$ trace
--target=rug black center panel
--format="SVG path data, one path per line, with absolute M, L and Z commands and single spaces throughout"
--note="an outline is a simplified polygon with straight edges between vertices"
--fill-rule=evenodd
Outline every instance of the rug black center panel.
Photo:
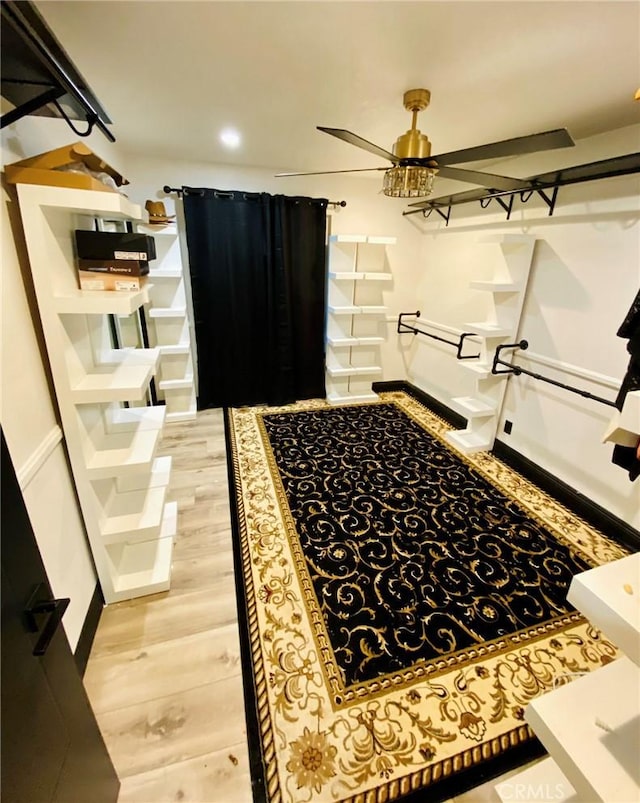
M 565 599 L 572 576 L 590 567 L 541 525 L 530 519 L 514 499 L 510 499 L 392 403 L 266 415 L 263 419 L 326 629 L 346 685 L 364 681 L 541 624 L 573 609 Z

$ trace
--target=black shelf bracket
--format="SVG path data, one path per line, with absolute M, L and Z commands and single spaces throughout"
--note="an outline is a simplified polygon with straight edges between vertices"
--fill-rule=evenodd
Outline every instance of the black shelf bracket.
M 528 370 L 520 366 L 514 365 L 501 359 L 502 352 L 506 349 L 517 349 L 526 350 L 529 346 L 528 341 L 523 339 L 517 343 L 508 344 L 504 344 L 497 347 L 494 356 L 492 366 L 491 373 L 495 375 L 506 374 L 512 374 L 515 376 L 525 375 L 537 380 L 544 382 L 592 400 L 610 407 L 616 407 L 615 402 L 595 395 L 583 390 Z M 498 366 L 504 366 L 500 370 Z
M 487 208 L 493 199 L 501 206 L 509 221 L 513 208 L 514 200 L 517 196 L 524 205 L 535 195 L 540 198 L 548 208 L 548 216 L 552 216 L 555 210 L 559 187 L 627 175 L 640 173 L 640 153 L 630 153 L 596 162 L 572 166 L 528 177 L 521 180 L 526 186 L 515 189 L 480 189 L 466 191 L 410 204 L 410 208 L 402 212 L 403 216 L 421 213 L 426 220 L 434 209 L 448 224 L 453 206 L 473 203 L 479 201 L 482 209 Z
M 503 209 L 506 213 L 506 219 L 509 220 L 511 215 L 515 193 L 508 196 L 508 201 L 506 201 L 500 196 L 490 197 L 480 200 L 480 205 L 482 209 L 487 208 L 494 199 Z
M 400 313 L 398 317 L 397 328 L 397 334 L 407 333 L 420 334 L 455 347 L 456 349 L 456 356 L 457 360 L 474 359 L 480 357 L 479 353 L 467 355 L 462 354 L 465 339 L 469 337 L 476 336 L 476 333 L 470 332 L 464 332 L 459 335 L 457 341 L 450 340 L 434 334 L 412 326 L 404 322 L 403 318 L 408 317 L 415 318 L 419 318 L 421 314 L 419 310 L 415 312 Z

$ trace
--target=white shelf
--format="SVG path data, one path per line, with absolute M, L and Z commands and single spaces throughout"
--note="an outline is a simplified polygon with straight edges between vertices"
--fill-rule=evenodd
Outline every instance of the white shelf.
M 327 336 L 327 344 L 336 348 L 380 345 L 385 342 L 384 337 L 335 337 Z
M 149 316 L 152 318 L 184 318 L 186 315 L 186 306 L 179 307 L 152 307 L 149 311 Z
M 155 270 L 151 269 L 148 274 L 150 279 L 155 280 L 157 279 L 162 280 L 166 279 L 169 280 L 178 280 L 182 278 L 182 272 L 180 268 L 171 269 Z
M 167 413 L 167 423 L 175 423 L 177 422 L 194 420 L 196 419 L 197 413 L 195 406 L 193 408 L 188 410 L 177 412 Z
M 171 547 L 171 521 L 175 532 L 175 509 L 164 505 L 171 464 L 170 459 L 154 458 L 168 410 L 163 407 L 121 407 L 120 402 L 146 401 L 148 385 L 160 361 L 159 349 L 113 349 L 108 315 L 114 315 L 124 323 L 142 306 L 150 303 L 157 286 L 147 279 L 142 291 L 85 291 L 78 289 L 73 232 L 81 226 L 93 228 L 88 218 L 139 220 L 142 210 L 117 193 L 48 186 L 18 184 L 17 189 L 26 242 L 42 328 L 76 490 L 98 578 L 106 604 L 169 588 Z
M 70 388 L 73 404 L 79 404 L 120 401 L 142 400 L 159 361 L 159 352 L 155 349 L 127 349 L 117 350 L 111 349 L 101 352 L 102 363 L 73 383 Z
M 123 542 L 132 543 L 158 538 L 163 515 L 166 491 L 166 485 L 114 494 L 108 505 L 105 516 L 100 524 L 100 533 L 104 544 L 111 544 Z
M 354 315 L 362 313 L 360 307 L 354 306 L 340 306 L 328 305 L 328 312 L 333 315 Z
M 120 493 L 139 490 L 143 490 L 147 488 L 157 488 L 168 486 L 170 479 L 172 460 L 170 456 L 156 457 L 153 461 L 150 473 L 143 473 L 122 477 L 117 477 L 116 482 L 117 491 Z
M 158 445 L 161 433 L 158 428 L 138 431 L 104 435 L 100 442 L 89 453 L 86 463 L 87 474 L 92 480 L 117 476 L 124 476 L 142 472 L 145 468 L 150 467 Z
M 393 277 L 390 273 L 376 272 L 355 272 L 329 272 L 329 277 L 337 281 L 391 281 Z
M 495 404 L 491 404 L 478 397 L 465 396 L 467 397 L 456 397 L 451 399 L 452 405 L 456 411 L 467 417 L 473 417 L 490 416 L 495 414 L 496 410 Z
M 329 241 L 333 243 L 364 243 L 368 240 L 366 235 L 356 235 L 338 234 L 334 234 L 329 237 Z
M 380 322 L 373 316 L 386 316 L 389 308 L 383 304 L 383 283 L 393 280 L 388 264 L 385 247 L 395 243 L 395 238 L 360 234 L 331 236 L 330 240 L 335 246 L 329 248 L 329 263 L 328 308 L 326 339 L 327 350 L 326 365 L 326 390 L 329 403 L 340 404 L 352 401 L 370 401 L 379 397 L 370 389 L 370 377 L 381 374 L 379 347 L 387 340 L 380 332 Z M 346 349 L 360 349 L 357 356 L 353 353 L 345 354 Z
M 148 302 L 148 286 L 136 291 L 105 291 L 69 290 L 64 293 L 59 293 L 53 296 L 52 303 L 55 311 L 61 314 L 100 314 L 129 315 Z
M 446 433 L 446 440 L 465 454 L 470 454 L 476 452 L 489 450 L 490 444 L 485 437 L 475 432 L 468 430 L 459 430 L 457 431 L 450 431 Z
M 164 226 L 154 226 L 149 224 L 139 223 L 137 225 L 137 231 L 150 235 L 154 237 L 158 236 L 177 239 L 178 235 L 177 223 L 173 222 Z
M 329 393 L 327 396 L 327 401 L 331 404 L 335 405 L 370 401 L 374 401 L 378 399 L 378 395 L 373 392 L 368 393 L 340 395 L 333 393 Z
M 488 291 L 494 293 L 510 293 L 519 292 L 521 288 L 517 283 L 513 282 L 485 281 L 471 281 L 468 286 L 473 289 Z
M 582 613 L 612 641 L 617 645 L 636 666 L 640 666 L 640 552 L 594 568 L 573 577 L 566 599 Z M 640 695 L 640 684 L 637 693 Z
M 162 345 L 158 346 L 161 356 L 166 355 L 186 355 L 190 354 L 190 343 L 179 343 L 172 345 Z
M 369 235 L 371 236 L 367 236 L 367 242 L 371 244 L 384 245 L 396 245 L 396 238 L 388 236 L 373 236 Z
M 501 326 L 495 323 L 487 322 L 471 322 L 464 324 L 469 330 L 486 337 L 498 337 L 502 338 L 511 336 L 512 332 L 510 328 Z
M 160 538 L 153 540 L 125 546 L 121 551 L 117 565 L 118 580 L 114 588 L 114 601 L 120 601 L 144 595 L 162 592 L 170 588 L 171 564 L 177 519 L 177 502 L 171 502 L 166 505 L 161 527 Z
M 491 274 L 485 279 L 470 281 L 469 286 L 473 289 L 490 292 L 492 296 L 487 300 L 493 309 L 488 311 L 486 320 L 464 323 L 465 330 L 476 333 L 475 342 L 480 342 L 480 351 L 478 360 L 465 360 L 460 363 L 464 370 L 472 372 L 476 379 L 476 397 L 461 397 L 454 400 L 454 407 L 468 418 L 468 428 L 461 433 L 451 436 L 451 442 L 466 453 L 488 450 L 493 446 L 507 386 L 506 373 L 492 375 L 491 370 L 495 349 L 502 342 L 516 339 L 533 255 L 535 238 L 528 235 L 522 236 L 500 234 L 480 242 L 490 246 L 484 249 L 491 262 L 486 267 L 491 269 Z
M 343 376 L 366 375 L 379 373 L 382 369 L 378 366 L 362 366 L 354 367 L 356 366 L 343 367 L 327 366 L 327 373 L 331 376 L 338 377 Z
M 136 220 L 141 218 L 141 209 L 139 205 L 133 203 L 118 192 L 107 192 L 99 190 L 89 190 L 41 185 L 18 184 L 18 192 L 22 207 L 30 206 L 42 208 L 50 207 L 64 209 L 66 212 L 94 217 L 105 217 L 109 219 L 125 219 Z
M 333 272 L 329 271 L 329 277 L 335 280 L 340 281 L 352 281 L 363 280 L 367 274 L 363 273 L 359 273 L 354 271 L 350 272 Z
M 143 407 L 111 407 L 106 412 L 107 430 L 114 432 L 127 432 L 139 430 L 151 430 L 162 429 L 165 419 L 166 410 L 164 406 L 147 406 Z
M 141 401 L 145 396 L 147 388 L 154 372 L 154 365 L 123 365 L 114 367 L 105 367 L 89 374 L 71 386 L 70 391 L 73 404 L 98 403 L 108 401 Z
M 460 367 L 477 375 L 478 378 L 485 378 L 492 375 L 491 370 L 491 366 L 483 363 L 479 360 L 468 360 L 460 362 Z
M 384 306 L 370 305 L 365 306 L 360 306 L 360 314 L 367 315 L 367 314 L 378 315 L 386 314 L 388 311 L 388 307 Z
M 193 387 L 193 376 L 189 375 L 183 378 L 169 379 L 159 381 L 158 385 L 161 390 L 168 390 L 187 389 Z
M 640 675 L 637 666 L 627 658 L 623 657 L 533 700 L 525 710 L 525 719 L 550 753 L 577 793 L 579 800 L 590 801 L 636 801 L 640 799 L 640 703 Z
M 106 348 L 99 351 L 97 356 L 99 361 L 96 367 L 100 368 L 104 367 L 131 366 L 147 366 L 155 370 L 159 360 L 159 353 L 158 349 L 152 348 L 145 349 L 141 348 L 125 347 L 120 349 Z
M 189 307 L 186 286 L 188 278 L 183 270 L 180 234 L 175 223 L 166 228 L 159 228 L 156 232 L 162 236 L 156 237 L 156 260 L 151 264 L 150 276 L 155 285 L 150 290 L 149 325 L 149 340 L 161 351 L 160 374 L 155 385 L 159 399 L 165 401 L 167 408 L 166 423 L 182 420 L 192 420 L 195 416 L 195 375 L 197 368 L 191 341 L 193 328 L 192 311 Z M 156 228 L 148 225 L 138 228 L 153 235 Z M 162 235 L 167 229 L 171 234 Z

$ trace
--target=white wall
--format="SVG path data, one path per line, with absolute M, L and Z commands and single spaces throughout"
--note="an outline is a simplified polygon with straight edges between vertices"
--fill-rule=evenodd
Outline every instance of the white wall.
M 398 313 L 412 306 L 414 293 L 413 282 L 415 266 L 422 240 L 420 228 L 407 224 L 400 211 L 406 207 L 402 199 L 387 198 L 381 194 L 382 179 L 379 173 L 374 174 L 374 178 L 356 178 L 342 175 L 275 178 L 274 171 L 264 169 L 233 167 L 176 160 L 154 159 L 131 153 L 127 155 L 127 176 L 131 182 L 129 195 L 133 201 L 143 206 L 147 199 L 162 200 L 168 212 L 174 212 L 176 195 L 165 196 L 161 189 L 165 185 L 173 187 L 189 186 L 253 192 L 265 192 L 328 198 L 334 201 L 346 200 L 347 207 L 329 208 L 332 233 L 354 233 L 372 235 L 397 236 L 397 245 L 388 247 L 389 269 L 394 277 L 392 282 L 384 286 L 384 302 L 389 308 L 389 321 L 385 322 L 387 342 L 382 351 L 383 379 L 388 380 L 405 379 L 406 371 L 401 344 L 393 337 Z
M 417 224 L 424 233 L 414 281 L 418 289 L 416 301 L 426 317 L 463 329 L 465 321 L 482 320 L 488 303 L 484 293 L 467 288 L 483 269 L 475 242 L 486 233 L 527 233 L 537 239 L 519 335 L 529 340 L 529 351 L 600 376 L 569 376 L 527 358 L 527 352 L 519 351 L 518 360 L 524 367 L 608 399 L 614 399 L 628 363 L 625 341 L 615 334 L 640 285 L 640 212 L 638 175 L 633 175 L 560 188 L 553 218 L 541 201 L 533 199 L 525 206 L 516 200 L 511 221 L 506 222 L 504 213 L 492 208 L 482 211 L 478 205 L 454 207 L 448 229 L 436 214 Z M 510 378 L 497 437 L 633 527 L 640 528 L 640 496 L 637 482 L 632 484 L 623 470 L 611 464 L 611 445 L 601 443 L 602 434 L 613 412 L 610 408 L 530 378 Z M 407 346 L 409 379 L 442 401 L 473 392 L 474 383 L 452 355 L 452 349 L 433 345 L 425 338 L 417 338 Z M 640 125 L 579 142 L 578 147 L 517 161 L 518 173 L 513 173 L 513 164 L 491 165 L 492 171 L 523 175 L 639 151 Z M 514 423 L 511 436 L 502 432 L 505 417 Z
M 3 189 L 2 218 L 2 358 L 0 419 L 48 577 L 55 595 L 72 598 L 62 623 L 71 647 L 75 649 L 97 581 L 67 461 L 56 405 L 49 387 L 47 359 L 20 223 L 19 211 L 10 194 L 11 187 L 8 192 Z M 2 157 L 3 165 L 79 140 L 64 122 L 37 118 L 26 118 L 3 130 Z M 99 134 L 87 139 L 88 145 L 112 165 L 122 170 L 122 162 L 115 147 Z

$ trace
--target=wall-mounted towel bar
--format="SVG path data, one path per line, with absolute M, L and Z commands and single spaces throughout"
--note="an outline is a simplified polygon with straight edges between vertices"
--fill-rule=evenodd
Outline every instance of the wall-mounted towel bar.
M 458 339 L 454 341 L 413 326 L 404 322 L 403 318 L 408 317 L 415 318 L 419 318 L 421 314 L 419 310 L 418 312 L 400 313 L 398 317 L 397 328 L 398 334 L 407 333 L 420 334 L 447 344 L 456 347 L 456 358 L 459 360 L 470 359 L 474 359 L 480 356 L 479 353 L 464 355 L 462 354 L 465 338 L 476 336 L 476 333 L 470 332 L 462 332 L 457 335 Z M 425 325 L 440 328 L 440 325 L 426 320 L 422 320 Z
M 526 350 L 529 345 L 528 341 L 523 339 L 517 343 L 499 345 L 496 349 L 491 370 L 492 374 L 512 374 L 516 376 L 524 374 L 535 379 L 555 386 L 589 399 L 593 400 L 611 407 L 616 407 L 615 402 L 595 395 L 583 390 L 528 370 L 520 366 L 514 365 L 501 359 L 502 352 L 506 349 L 517 349 Z M 506 367 L 503 369 L 498 369 L 498 365 Z

